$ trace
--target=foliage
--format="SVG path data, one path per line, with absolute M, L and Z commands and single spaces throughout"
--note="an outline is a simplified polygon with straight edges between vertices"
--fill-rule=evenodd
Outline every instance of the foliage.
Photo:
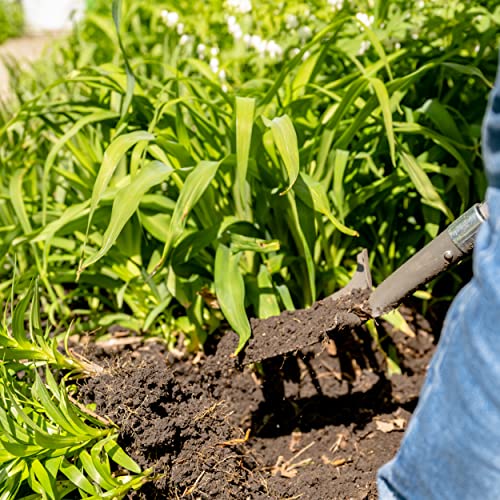
M 22 32 L 24 21 L 23 11 L 20 2 L 16 0 L 0 0 L 0 43 L 3 43 L 7 39 L 12 37 L 19 36 Z
M 492 1 L 406 2 L 400 0 L 367 2 L 338 0 L 276 3 L 259 0 L 212 0 L 194 5 L 184 0 L 168 2 L 114 1 L 95 0 L 86 21 L 28 73 L 10 63 L 15 98 L 0 109 L 0 299 L 5 313 L 0 338 L 0 498 L 66 497 L 119 498 L 148 480 L 150 471 L 143 472 L 116 444 L 117 431 L 71 399 L 75 377 L 99 368 L 61 348 L 70 329 L 87 330 L 116 323 L 164 337 L 170 347 L 181 341 L 196 350 L 224 318 L 241 336 L 240 348 L 250 334 L 248 315 L 264 317 L 307 305 L 347 283 L 360 248 L 369 247 L 373 274 L 377 283 L 469 205 L 483 196 L 485 185 L 479 149 L 480 126 L 488 90 L 495 75 L 497 38 L 500 10 Z M 389 318 L 402 329 L 401 316 Z
M 480 122 L 496 64 L 496 45 L 500 11 L 483 2 L 379 2 L 370 10 L 361 2 L 270 3 L 226 2 L 214 1 L 198 4 L 194 12 L 190 2 L 129 2 L 115 3 L 114 18 L 122 37 L 118 38 L 112 17 L 99 7 L 54 55 L 36 68 L 32 79 L 12 68 L 18 103 L 12 114 L 5 113 L 0 150 L 0 211 L 2 292 L 9 289 L 14 261 L 25 278 L 39 274 L 44 305 L 50 321 L 59 328 L 74 318 L 77 329 L 117 323 L 139 330 L 161 333 L 172 344 L 183 338 L 193 350 L 225 319 L 241 334 L 241 347 L 249 333 L 247 314 L 263 317 L 306 305 L 346 284 L 360 248 L 369 247 L 375 281 L 379 281 L 469 205 L 484 195 L 485 185 L 479 151 Z
M 27 498 L 59 499 L 78 492 L 84 498 L 121 498 L 132 488 L 137 489 L 146 481 L 150 471 L 142 473 L 139 466 L 124 452 L 116 442 L 118 431 L 111 423 L 105 425 L 83 407 L 74 404 L 68 394 L 72 375 L 85 373 L 92 365 L 88 362 L 59 353 L 57 340 L 41 330 L 36 284 L 30 288 L 28 294 L 20 300 L 13 313 L 10 329 L 4 324 L 0 329 L 0 494 L 2 499 Z M 30 305 L 28 333 L 25 329 L 25 317 Z

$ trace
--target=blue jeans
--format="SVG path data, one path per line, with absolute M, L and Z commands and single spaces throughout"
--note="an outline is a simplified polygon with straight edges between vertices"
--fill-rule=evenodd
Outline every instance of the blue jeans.
M 447 315 L 439 345 L 430 366 L 417 408 L 411 420 L 398 453 L 394 459 L 378 471 L 378 487 L 381 500 L 397 499 L 420 500 L 500 500 L 500 78 L 498 74 L 495 86 L 491 94 L 483 125 L 483 156 L 489 184 L 487 199 L 490 216 L 480 229 L 474 251 L 474 277 L 455 299 Z

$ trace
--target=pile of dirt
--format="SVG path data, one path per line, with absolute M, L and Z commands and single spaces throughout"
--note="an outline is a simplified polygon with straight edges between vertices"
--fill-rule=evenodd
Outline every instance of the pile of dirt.
M 395 454 L 409 417 L 415 406 L 425 370 L 434 349 L 434 338 L 426 321 L 406 311 L 407 320 L 413 323 L 415 337 L 388 330 L 403 373 L 388 378 L 385 357 L 364 328 L 334 336 L 332 340 L 285 358 L 273 359 L 241 371 L 229 363 L 216 364 L 216 345 L 212 346 L 214 353 L 198 359 L 176 360 L 157 342 L 147 342 L 136 348 L 122 347 L 116 352 L 93 352 L 93 358 L 106 368 L 101 375 L 88 379 L 80 388 L 79 399 L 84 403 L 95 403 L 98 414 L 111 418 L 120 428 L 120 444 L 144 468 L 153 468 L 157 478 L 133 495 L 143 498 L 244 499 L 355 499 L 376 498 L 375 476 L 377 469 Z

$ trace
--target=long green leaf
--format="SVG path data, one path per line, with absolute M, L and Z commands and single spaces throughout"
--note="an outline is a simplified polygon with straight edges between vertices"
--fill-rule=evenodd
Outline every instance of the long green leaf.
M 81 490 L 91 495 L 98 495 L 98 491 L 78 468 L 67 460 L 64 460 L 60 467 L 60 471 L 76 486 Z
M 327 195 L 321 183 L 315 180 L 310 176 L 305 173 L 301 172 L 294 186 L 294 191 L 299 199 L 305 204 L 316 211 L 326 216 L 331 223 L 340 231 L 345 234 L 351 236 L 358 236 L 358 232 L 349 228 L 343 224 L 335 217 L 333 215 L 330 208 Z
M 218 302 L 226 319 L 235 332 L 239 335 L 239 343 L 235 354 L 239 353 L 243 348 L 248 340 L 251 336 L 251 329 L 245 308 L 245 287 L 243 277 L 239 268 L 240 253 L 233 254 L 230 248 L 220 243 L 217 248 L 215 260 L 214 279 L 215 288 Z
M 381 80 L 377 78 L 370 78 L 369 81 L 377 96 L 382 112 L 389 148 L 391 160 L 393 165 L 396 166 L 395 147 L 395 141 L 391 108 L 389 95 L 385 86 Z
M 275 144 L 279 152 L 288 175 L 288 185 L 286 189 L 280 193 L 282 195 L 289 191 L 293 186 L 299 174 L 300 163 L 297 137 L 293 123 L 288 114 L 272 119 L 269 124 Z
M 316 268 L 308 239 L 306 236 L 307 230 L 315 225 L 314 217 L 307 213 L 308 208 L 313 214 L 313 209 L 302 203 L 302 216 L 299 210 L 300 198 L 296 200 L 291 191 L 287 196 L 288 204 L 286 215 L 288 224 L 300 253 L 304 261 L 306 272 L 306 276 L 303 282 L 304 306 L 310 306 L 316 299 Z
M 9 193 L 11 202 L 24 234 L 28 234 L 32 232 L 32 227 L 26 211 L 25 200 L 25 196 L 23 188 L 23 180 L 26 170 L 24 169 L 17 169 L 11 177 L 9 187 Z
M 26 314 L 33 297 L 34 289 L 34 283 L 32 283 L 25 295 L 18 303 L 14 309 L 12 320 L 12 334 L 18 345 L 23 348 L 28 348 L 32 346 L 27 337 L 25 324 Z
M 39 400 L 50 419 L 59 427 L 65 431 L 73 435 L 77 435 L 79 429 L 75 429 L 68 421 L 57 406 L 52 400 L 39 375 L 36 374 L 34 383 L 32 389 L 32 394 L 35 399 Z
M 135 75 L 131 68 L 127 54 L 122 40 L 121 31 L 121 18 L 122 0 L 112 0 L 112 14 L 121 53 L 124 59 L 127 81 L 127 87 L 125 97 L 122 104 L 121 115 L 121 122 L 124 121 L 128 113 L 130 105 L 132 101 L 136 79 Z
M 405 152 L 401 152 L 400 156 L 404 167 L 419 194 L 422 196 L 424 202 L 443 212 L 448 219 L 452 219 L 453 215 L 440 196 L 428 176 L 418 163 L 416 159 L 410 154 Z
M 247 184 L 247 174 L 250 148 L 251 142 L 255 108 L 255 98 L 236 97 L 236 152 L 237 160 L 234 190 L 237 212 L 240 218 L 244 220 L 249 218 L 250 200 L 249 188 Z
M 129 457 L 117 443 L 113 440 L 109 440 L 104 444 L 104 448 L 112 460 L 119 465 L 124 468 L 130 471 L 138 474 L 141 473 L 141 468 L 133 459 Z
M 52 500 L 58 500 L 58 495 L 55 489 L 55 483 L 54 479 L 50 477 L 46 469 L 40 462 L 37 458 L 31 463 L 32 470 L 42 487 L 45 494 Z
M 266 318 L 279 315 L 281 311 L 279 305 L 274 289 L 271 276 L 265 265 L 261 265 L 257 277 L 257 282 L 259 290 L 258 305 L 258 314 L 259 318 Z
M 45 161 L 43 172 L 42 187 L 42 225 L 46 226 L 47 206 L 49 191 L 49 175 L 56 159 L 58 154 L 68 141 L 78 133 L 81 129 L 90 124 L 94 123 L 103 122 L 111 119 L 118 118 L 119 115 L 113 111 L 103 110 L 99 110 L 76 121 L 68 131 L 63 136 L 59 138 L 50 151 Z
M 112 208 L 111 219 L 104 235 L 101 247 L 96 253 L 84 261 L 79 271 L 80 272 L 87 267 L 95 263 L 105 255 L 116 241 L 125 225 L 137 210 L 144 194 L 154 186 L 164 182 L 170 175 L 173 170 L 172 168 L 158 161 L 152 161 L 142 168 L 138 174 L 134 177 L 129 185 L 121 189 L 117 194 Z
M 172 246 L 182 234 L 184 228 L 189 214 L 206 190 L 214 178 L 221 163 L 217 162 L 201 161 L 193 170 L 186 179 L 182 187 L 171 218 L 168 237 L 163 253 L 162 260 L 165 259 Z
M 101 464 L 94 460 L 94 459 L 85 449 L 80 453 L 79 457 L 85 471 L 93 481 L 103 488 L 110 490 L 114 488 L 119 484 L 113 478 L 109 478 L 108 474 L 103 474 L 102 471 Z
M 428 99 L 421 108 L 422 112 L 426 114 L 438 129 L 443 136 L 448 137 L 457 143 L 464 143 L 464 138 L 451 114 L 445 106 L 437 99 Z
M 120 161 L 128 150 L 141 141 L 151 141 L 156 137 L 152 134 L 145 131 L 135 131 L 118 137 L 113 141 L 107 149 L 104 155 L 103 161 L 94 184 L 92 193 L 88 223 L 87 234 L 90 227 L 94 213 Z

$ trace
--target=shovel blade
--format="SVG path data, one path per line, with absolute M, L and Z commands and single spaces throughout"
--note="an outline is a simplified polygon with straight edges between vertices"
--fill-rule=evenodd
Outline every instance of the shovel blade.
M 347 286 L 328 297 L 313 304 L 310 308 L 292 311 L 286 311 L 278 316 L 264 319 L 252 319 L 252 336 L 247 346 L 240 356 L 240 363 L 247 364 L 258 362 L 275 357 L 296 352 L 326 339 L 328 335 L 334 331 L 353 328 L 362 324 L 369 316 L 366 312 L 368 298 L 371 292 L 372 286 L 371 274 L 369 268 L 367 251 L 363 250 L 357 257 L 357 268 L 353 277 Z

